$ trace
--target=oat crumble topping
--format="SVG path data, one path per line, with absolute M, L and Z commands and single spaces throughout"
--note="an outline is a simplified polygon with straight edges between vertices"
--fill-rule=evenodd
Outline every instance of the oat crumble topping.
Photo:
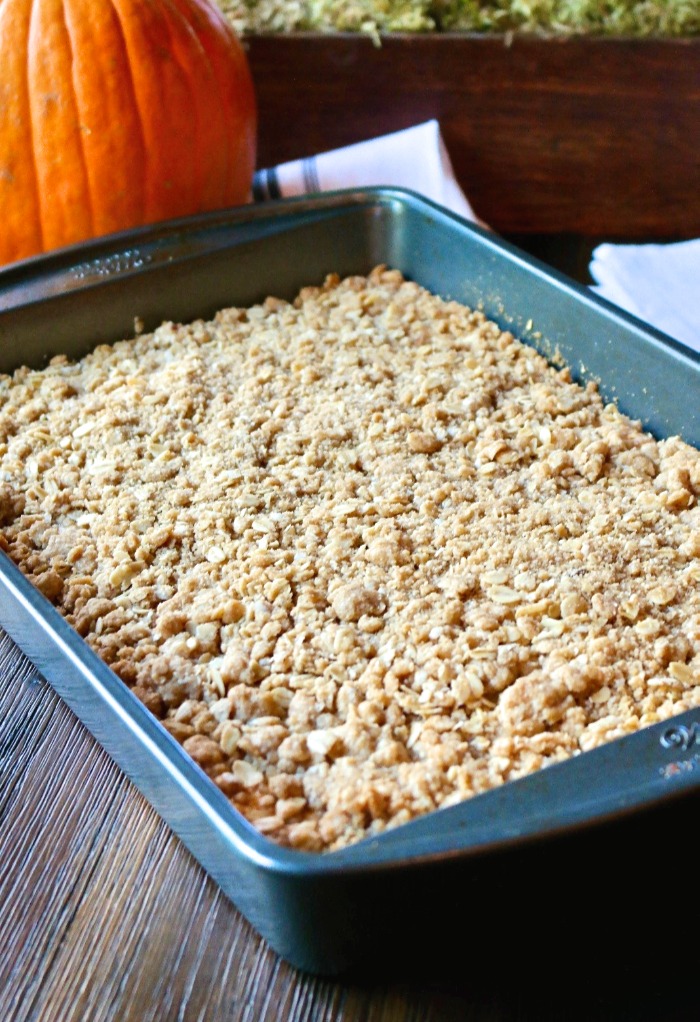
M 210 323 L 164 324 L 152 334 L 97 349 L 77 364 L 58 357 L 43 371 L 20 370 L 0 382 L 0 544 L 258 829 L 279 843 L 308 850 L 334 850 L 700 704 L 700 453 L 675 437 L 658 442 L 600 398 L 594 386 L 581 387 L 479 313 L 438 298 L 381 266 L 370 274 L 304 289 L 293 304 L 271 298 L 255 308 L 222 310 Z

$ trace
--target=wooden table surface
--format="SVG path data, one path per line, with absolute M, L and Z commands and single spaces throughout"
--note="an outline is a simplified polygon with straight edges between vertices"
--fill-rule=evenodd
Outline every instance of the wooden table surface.
M 214 1020 L 218 1022 L 430 1022 L 546 1022 L 550 1020 L 667 1020 L 693 1018 L 697 1012 L 694 971 L 684 973 L 678 966 L 679 934 L 672 919 L 681 919 L 683 903 L 695 916 L 692 885 L 669 911 L 669 933 L 649 933 L 649 960 L 621 966 L 597 920 L 587 920 L 586 901 L 543 905 L 543 918 L 530 920 L 534 932 L 548 918 L 591 927 L 590 956 L 553 975 L 547 960 L 519 968 L 517 951 L 503 970 L 496 948 L 492 972 L 470 970 L 467 944 L 463 969 L 339 981 L 302 974 L 277 957 L 247 923 L 4 632 L 0 631 L 0 1018 L 5 1022 L 176 1022 Z M 529 929 L 528 921 L 518 920 L 503 942 L 511 948 Z

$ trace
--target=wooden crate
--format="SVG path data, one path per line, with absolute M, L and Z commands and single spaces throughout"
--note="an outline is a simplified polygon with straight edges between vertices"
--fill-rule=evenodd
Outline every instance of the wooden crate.
M 401 35 L 385 37 L 380 47 L 364 36 L 310 34 L 251 37 L 246 42 L 259 98 L 260 118 L 259 166 L 266 166 L 407 127 L 433 117 L 438 119 L 460 183 L 480 216 L 503 234 L 564 233 L 613 239 L 686 238 L 700 235 L 700 39 L 639 40 L 582 37 L 561 39 L 464 35 Z

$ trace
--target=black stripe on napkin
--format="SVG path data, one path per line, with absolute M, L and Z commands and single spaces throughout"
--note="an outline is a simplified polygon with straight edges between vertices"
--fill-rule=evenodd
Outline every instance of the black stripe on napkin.
M 255 201 L 262 202 L 272 199 L 280 199 L 282 195 L 277 174 L 277 168 L 273 167 L 259 170 L 254 173 L 252 185 L 252 193 Z
M 312 156 L 304 159 L 302 165 L 303 178 L 305 191 L 308 193 L 313 193 L 321 191 L 317 168 L 316 158 Z

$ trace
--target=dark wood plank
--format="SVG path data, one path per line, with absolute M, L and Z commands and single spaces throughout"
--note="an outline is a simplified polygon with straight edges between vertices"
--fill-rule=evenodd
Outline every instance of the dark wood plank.
M 379 48 L 366 37 L 301 35 L 251 38 L 246 42 L 258 94 L 260 113 L 259 165 L 264 166 L 322 151 L 409 126 L 434 117 L 438 119 L 458 177 L 479 216 L 503 234 L 565 232 L 614 239 L 693 237 L 700 233 L 700 39 L 637 40 L 576 38 L 554 40 L 446 35 L 388 36 Z

